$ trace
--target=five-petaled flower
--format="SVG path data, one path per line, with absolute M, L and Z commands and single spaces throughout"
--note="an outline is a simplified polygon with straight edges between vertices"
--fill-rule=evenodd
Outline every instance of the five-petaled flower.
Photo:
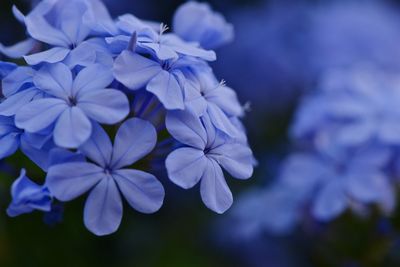
M 110 124 L 114 124 L 124 119 L 129 114 L 129 106 L 127 97 L 120 91 L 113 89 L 104 89 L 112 82 L 113 78 L 109 69 L 100 65 L 92 65 L 80 71 L 74 79 L 71 71 L 65 64 L 60 63 L 52 65 L 46 65 L 39 70 L 34 78 L 34 84 L 41 90 L 49 95 L 49 97 L 32 101 L 17 112 L 15 120 L 17 126 L 29 132 L 37 132 L 52 126 L 55 122 L 54 129 L 54 141 L 58 146 L 68 148 L 77 148 L 90 138 L 92 130 L 92 125 L 90 119 L 101 123 Z
M 123 168 L 131 165 L 152 151 L 156 143 L 157 136 L 154 128 L 149 122 L 136 118 L 125 121 L 117 132 L 113 147 L 107 133 L 98 125 L 94 123 L 92 138 L 78 149 L 93 162 L 67 162 L 52 166 L 49 170 L 47 178 L 47 185 L 56 198 L 62 201 L 69 201 L 89 191 L 89 195 L 86 202 L 84 212 L 84 220 L 86 227 L 96 235 L 105 235 L 115 232 L 118 228 L 122 218 L 123 208 L 120 193 L 125 197 L 131 207 L 143 213 L 154 213 L 161 207 L 164 197 L 164 190 L 162 185 L 152 174 L 129 168 Z

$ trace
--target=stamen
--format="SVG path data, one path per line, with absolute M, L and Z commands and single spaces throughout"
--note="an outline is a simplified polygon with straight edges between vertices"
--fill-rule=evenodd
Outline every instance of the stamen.
M 220 86 L 225 87 L 226 86 L 226 82 L 223 78 L 220 82 Z
M 165 32 L 169 30 L 169 28 L 166 24 L 162 23 L 160 25 L 160 36 L 165 33 Z

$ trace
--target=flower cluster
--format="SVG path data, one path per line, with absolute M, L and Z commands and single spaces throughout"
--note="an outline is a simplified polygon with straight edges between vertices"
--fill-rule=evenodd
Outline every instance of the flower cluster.
M 115 232 L 119 227 L 123 214 L 122 196 L 134 210 L 144 213 L 154 213 L 162 206 L 165 192 L 163 186 L 154 174 L 159 172 L 153 163 L 159 161 L 164 162 L 169 179 L 180 187 L 187 189 L 199 183 L 202 200 L 208 208 L 218 213 L 226 211 L 232 204 L 232 194 L 225 180 L 223 169 L 237 179 L 246 179 L 252 176 L 254 161 L 241 120 L 244 111 L 233 90 L 217 79 L 208 63 L 216 59 L 216 52 L 206 49 L 220 46 L 232 39 L 232 26 L 206 5 L 191 2 L 183 5 L 175 15 L 173 32 L 168 32 L 168 27 L 161 23 L 143 21 L 130 14 L 122 15 L 113 21 L 104 5 L 98 0 L 43 0 L 26 16 L 14 7 L 14 15 L 25 28 L 29 39 L 10 47 L 0 46 L 0 51 L 8 58 L 23 58 L 26 64 L 22 66 L 1 62 L 0 67 L 3 99 L 0 105 L 0 157 L 5 158 L 20 150 L 46 173 L 42 186 L 27 178 L 25 169 L 12 186 L 12 200 L 7 213 L 13 216 L 37 210 L 49 212 L 56 201 L 66 202 L 88 193 L 84 211 L 84 225 L 97 236 Z M 205 23 L 193 23 L 193 18 L 206 17 Z
M 256 196 L 247 196 L 234 212 L 241 224 L 247 225 L 245 235 L 251 235 L 265 229 L 274 233 L 288 233 L 299 223 L 310 217 L 320 222 L 329 222 L 349 210 L 361 216 L 366 216 L 371 205 L 377 206 L 385 214 L 390 214 L 395 208 L 396 178 L 399 172 L 396 163 L 398 156 L 400 111 L 398 104 L 400 100 L 400 81 L 395 73 L 383 72 L 371 66 L 357 66 L 329 71 L 320 81 L 318 90 L 305 97 L 298 108 L 290 133 L 295 147 L 294 152 L 285 159 L 281 167 L 277 180 L 268 188 L 260 191 Z M 252 212 L 257 219 L 249 223 L 244 208 L 253 206 Z
M 392 214 L 396 201 L 397 180 L 398 174 L 399 117 L 400 87 L 398 78 L 400 62 L 397 44 L 400 38 L 398 10 L 384 2 L 334 1 L 316 5 L 305 2 L 293 4 L 268 4 L 261 14 L 271 14 L 257 19 L 247 15 L 241 20 L 256 25 L 268 18 L 275 31 L 263 31 L 264 35 L 254 33 L 251 52 L 257 51 L 261 65 L 274 60 L 260 60 L 268 53 L 274 54 L 278 61 L 290 71 L 277 67 L 271 68 L 286 76 L 272 75 L 277 80 L 270 89 L 286 98 L 290 95 L 275 84 L 293 82 L 287 87 L 303 96 L 293 114 L 294 118 L 289 130 L 290 146 L 285 138 L 278 138 L 273 157 L 279 161 L 270 162 L 268 169 L 263 175 L 274 179 L 267 186 L 249 191 L 239 199 L 228 220 L 237 235 L 243 238 L 253 238 L 263 230 L 277 235 L 290 232 L 299 224 L 306 225 L 330 222 L 346 212 L 365 218 L 373 210 L 380 210 L 384 216 Z M 267 35 L 271 40 L 264 51 L 255 49 Z M 266 93 L 268 81 L 265 77 L 265 83 L 256 82 Z M 246 34 L 249 27 L 242 22 L 242 35 Z M 292 12 L 293 16 L 281 16 L 282 12 Z M 259 94 L 252 93 L 254 99 L 262 99 Z M 269 67 L 257 69 L 262 74 Z M 289 153 L 283 160 L 279 155 Z M 277 97 L 272 97 L 273 102 L 279 102 Z M 258 123 L 255 130 L 262 132 Z M 277 47 L 267 47 L 275 42 Z M 281 52 L 288 45 L 290 49 Z M 239 26 L 237 36 L 241 36 Z M 270 167 L 278 166 L 276 171 Z M 239 47 L 245 42 L 238 42 Z M 263 74 L 260 78 L 268 76 Z

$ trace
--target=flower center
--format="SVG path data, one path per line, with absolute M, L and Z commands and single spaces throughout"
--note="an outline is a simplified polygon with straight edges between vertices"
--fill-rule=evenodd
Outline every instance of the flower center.
M 76 106 L 77 104 L 77 99 L 74 97 L 69 97 L 68 100 L 70 106 Z
M 104 169 L 104 173 L 107 175 L 111 175 L 112 171 L 112 169 L 108 166 L 107 165 Z

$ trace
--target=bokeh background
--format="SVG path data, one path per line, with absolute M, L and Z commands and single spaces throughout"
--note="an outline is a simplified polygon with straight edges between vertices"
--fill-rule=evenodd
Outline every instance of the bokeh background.
M 198 187 L 188 191 L 181 190 L 164 179 L 167 194 L 163 208 L 155 215 L 143 215 L 126 208 L 121 227 L 117 233 L 106 237 L 97 237 L 88 232 L 82 222 L 84 198 L 62 207 L 65 211 L 61 221 L 53 225 L 44 224 L 43 214 L 35 213 L 11 219 L 6 216 L 5 210 L 10 200 L 9 187 L 12 181 L 12 173 L 25 163 L 18 156 L 2 163 L 4 172 L 0 181 L 0 267 L 51 267 L 55 266 L 92 267 L 129 267 L 133 266 L 148 267 L 168 266 L 175 267 L 303 267 L 347 267 L 400 266 L 400 210 L 389 217 L 384 217 L 377 211 L 372 212 L 367 218 L 346 214 L 329 224 L 309 223 L 284 236 L 277 236 L 267 231 L 245 238 L 233 230 L 235 222 L 228 220 L 229 214 L 216 215 L 204 207 L 198 195 Z M 253 178 L 246 183 L 230 179 L 229 184 L 233 189 L 236 200 L 233 210 L 245 194 L 257 194 L 257 188 L 266 188 L 275 178 L 282 160 L 292 148 L 288 136 L 288 131 L 297 106 L 302 96 L 312 91 L 323 73 L 332 68 L 349 66 L 355 63 L 367 62 L 382 70 L 400 71 L 400 1 L 378 0 L 292 0 L 214 0 L 208 2 L 235 26 L 235 41 L 217 50 L 218 61 L 213 64 L 218 77 L 226 80 L 228 85 L 236 90 L 241 100 L 249 108 L 244 122 L 248 128 L 249 139 L 259 164 Z M 165 22 L 170 25 L 174 10 L 185 1 L 177 0 L 104 0 L 113 16 L 131 12 L 141 18 Z M 24 38 L 24 32 L 12 16 L 11 8 L 14 3 L 26 14 L 33 2 L 26 0 L 0 0 L 0 43 L 11 44 Z

